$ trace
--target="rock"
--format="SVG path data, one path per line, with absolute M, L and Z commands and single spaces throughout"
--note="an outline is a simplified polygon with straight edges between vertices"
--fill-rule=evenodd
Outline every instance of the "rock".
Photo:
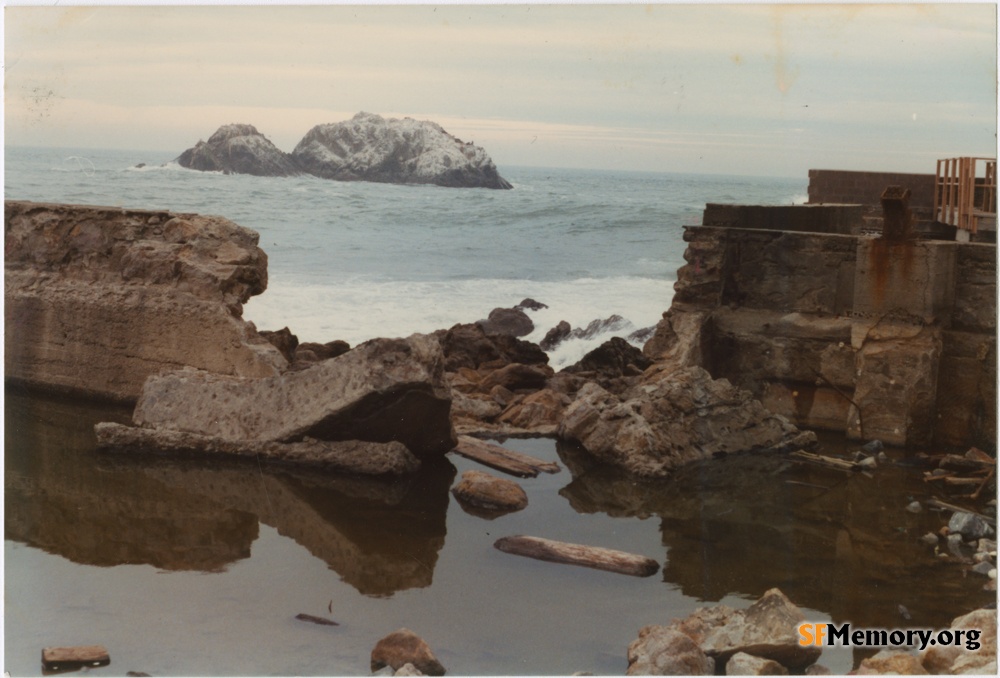
M 594 456 L 641 476 L 663 477 L 682 464 L 719 455 L 758 450 L 781 451 L 815 446 L 815 434 L 798 430 L 784 418 L 770 413 L 746 392 L 734 387 L 726 380 L 713 380 L 703 368 L 691 367 L 674 373 L 654 372 L 620 396 L 616 396 L 592 382 L 580 389 L 575 400 L 565 411 L 557 433 L 560 438 L 578 441 Z
M 488 335 L 502 335 L 514 337 L 521 337 L 526 336 L 534 330 L 534 324 L 524 311 L 517 308 L 497 308 L 490 312 L 487 320 L 480 320 L 476 324 L 483 328 L 484 332 Z
M 601 334 L 623 331 L 632 327 L 632 323 L 617 314 L 614 314 L 605 319 L 596 319 L 592 321 L 584 328 L 577 328 L 570 333 L 570 338 L 583 339 L 591 339 Z
M 861 447 L 861 450 L 868 454 L 875 454 L 883 450 L 884 448 L 882 441 L 876 439 L 868 442 Z
M 953 620 L 950 626 L 951 631 L 962 629 L 967 633 L 972 630 L 981 631 L 981 635 L 975 642 L 980 645 L 975 650 L 967 646 L 968 639 L 964 637 L 961 645 L 945 645 L 939 644 L 927 647 L 920 655 L 921 666 L 930 674 L 974 674 L 997 675 L 997 635 L 996 610 L 981 610 L 968 613 Z
M 262 337 L 277 348 L 290 364 L 296 359 L 296 350 L 299 345 L 299 341 L 296 335 L 292 334 L 287 326 L 280 330 L 274 331 L 267 331 L 263 330 L 259 332 Z
M 385 119 L 378 115 L 361 112 L 348 121 L 314 126 L 292 151 L 292 157 L 300 168 L 318 177 L 346 181 L 366 181 L 409 184 L 431 184 L 449 187 L 475 187 L 510 189 L 512 185 L 499 175 L 493 161 L 482 148 L 453 137 L 435 123 L 409 119 Z
M 673 621 L 670 626 L 686 634 L 701 647 L 705 653 L 720 662 L 724 662 L 737 653 L 741 652 L 776 661 L 792 671 L 800 671 L 817 660 L 821 652 L 820 648 L 814 645 L 799 645 L 798 625 L 806 621 L 802 612 L 779 589 L 771 589 L 746 610 L 735 611 L 725 606 L 698 610 L 686 619 Z
M 337 357 L 351 350 L 350 346 L 347 342 L 340 340 L 336 340 L 323 344 L 311 342 L 304 342 L 298 345 L 295 359 L 299 359 L 298 350 L 309 350 L 315 355 L 317 360 L 326 360 Z
M 460 481 L 452 490 L 452 494 L 459 500 L 476 508 L 492 512 L 499 512 L 506 513 L 520 510 L 526 507 L 528 503 L 527 495 L 521 487 L 514 481 L 497 477 L 484 472 L 471 470 L 464 472 Z
M 873 457 L 865 457 L 857 462 L 859 467 L 863 470 L 871 471 L 877 469 L 878 465 L 876 459 Z
M 518 363 L 512 363 L 492 372 L 484 378 L 480 384 L 480 389 L 487 393 L 497 386 L 501 386 L 512 391 L 525 389 L 534 390 L 544 387 L 548 379 L 554 375 L 553 370 L 546 365 L 526 365 Z
M 856 672 L 857 675 L 881 675 L 885 674 L 898 675 L 925 675 L 929 673 L 922 667 L 918 658 L 912 654 L 896 650 L 883 650 L 872 656 L 863 660 Z
M 500 335 L 488 336 L 480 326 L 473 324 L 458 324 L 446 331 L 439 331 L 435 334 L 439 339 L 445 358 L 445 369 L 450 372 L 454 372 L 463 367 L 478 369 L 485 364 L 497 361 L 506 364 L 513 362 L 525 364 L 548 364 L 548 355 L 535 344 L 512 337 Z
M 985 562 L 980 562 L 971 568 L 972 572 L 985 576 L 989 576 L 989 573 L 994 570 L 994 566 L 988 561 L 983 561 Z
M 371 671 L 376 671 L 385 666 L 390 666 L 397 671 L 407 664 L 411 664 L 419 671 L 426 675 L 435 676 L 445 675 L 445 669 L 436 658 L 427 643 L 409 629 L 403 628 L 379 640 L 371 654 Z
M 930 532 L 921 537 L 921 542 L 930 546 L 936 546 L 939 541 L 939 535 L 933 532 Z
M 818 664 L 814 664 L 806 668 L 805 675 L 833 675 L 830 669 L 824 666 Z
M 948 527 L 951 533 L 961 534 L 963 538 L 973 540 L 992 535 L 994 531 L 990 525 L 981 517 L 974 514 L 963 512 L 955 512 L 949 521 Z
M 737 652 L 727 661 L 725 669 L 726 675 L 788 675 L 788 670 L 780 664 L 772 660 L 766 659 L 741 652 Z
M 367 442 L 354 440 L 336 441 L 324 441 L 308 438 L 295 442 L 228 440 L 178 431 L 146 429 L 102 421 L 94 427 L 98 448 L 118 452 L 146 452 L 176 454 L 194 451 L 208 455 L 241 457 L 315 467 L 330 471 L 345 472 L 367 475 L 402 475 L 415 472 L 421 466 L 419 461 L 401 442 Z
M 164 373 L 148 378 L 133 415 L 133 422 L 142 428 L 190 433 L 227 442 L 292 442 L 307 437 L 325 440 L 399 441 L 420 458 L 441 456 L 456 445 L 450 418 L 451 392 L 443 377 L 443 357 L 437 339 L 427 335 L 414 335 L 406 339 L 377 339 L 361 344 L 352 351 L 300 371 L 259 379 L 240 379 L 189 369 Z
M 193 147 L 183 152 L 175 161 L 183 167 L 196 170 L 275 177 L 292 176 L 303 174 L 292 157 L 277 148 L 253 126 L 248 124 L 230 124 L 221 126 L 206 142 L 200 141 Z
M 554 349 L 566 339 L 570 334 L 572 329 L 569 323 L 563 320 L 559 322 L 556 326 L 549 330 L 539 344 L 540 348 L 546 351 L 550 351 Z
M 49 647 L 42 649 L 42 667 L 48 671 L 61 671 L 69 669 L 78 669 L 82 667 L 102 666 L 110 663 L 109 653 L 105 647 L 100 645 L 91 645 L 87 646 Z
M 274 376 L 288 364 L 281 354 L 241 318 L 243 302 L 267 289 L 267 256 L 257 247 L 258 234 L 223 218 L 165 212 L 6 201 L 5 314 L 7 326 L 18 330 L 5 333 L 5 376 L 8 380 L 52 390 L 121 401 L 135 401 L 147 377 L 162 370 L 190 366 L 216 373 L 245 377 Z
M 656 327 L 651 325 L 650 327 L 638 329 L 628 335 L 625 339 L 630 343 L 644 345 L 654 335 Z
M 922 506 L 919 501 L 913 501 L 905 507 L 905 510 L 912 513 L 918 513 L 922 512 Z M 938 537 L 934 537 L 936 543 Z
M 619 337 L 614 337 L 588 353 L 579 361 L 573 365 L 567 367 L 563 370 L 570 373 L 589 372 L 595 372 L 599 378 L 608 379 L 639 374 L 651 365 L 652 361 L 645 357 L 641 351 Z
M 677 630 L 664 626 L 647 626 L 640 630 L 638 638 L 629 645 L 627 654 L 628 664 L 626 675 L 713 675 L 715 671 L 715 661 L 704 653 L 692 639 Z
M 545 304 L 537 301 L 531 298 L 525 298 L 514 308 L 522 310 L 530 310 L 535 311 L 550 308 Z
M 426 675 L 418 670 L 413 664 L 408 662 L 401 667 L 395 671 L 394 676 L 421 676 Z
M 570 398 L 551 389 L 545 388 L 528 395 L 506 408 L 499 417 L 500 422 L 525 430 L 534 431 L 542 435 L 554 435 L 562 418 L 563 411 L 570 403 Z
M 394 676 L 396 671 L 390 666 L 386 665 L 376 671 L 373 671 L 371 675 L 374 676 L 384 677 L 387 676 Z

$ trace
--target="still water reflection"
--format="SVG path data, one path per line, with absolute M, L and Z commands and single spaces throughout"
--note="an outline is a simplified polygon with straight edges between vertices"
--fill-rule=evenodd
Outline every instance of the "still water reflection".
M 319 474 L 279 466 L 170 458 L 135 458 L 95 452 L 92 425 L 98 421 L 129 421 L 129 410 L 74 402 L 7 389 L 5 438 L 6 638 L 8 672 L 36 675 L 39 649 L 49 644 L 109 644 L 113 666 L 93 671 L 110 675 L 136 669 L 156 674 L 366 674 L 368 652 L 380 637 L 403 625 L 414 629 L 429 641 L 451 674 L 511 674 L 624 673 L 626 647 L 641 626 L 685 615 L 706 601 L 741 606 L 777 585 L 815 620 L 851 621 L 861 626 L 944 626 L 955 616 L 993 599 L 980 589 L 985 580 L 935 556 L 918 538 L 946 522 L 939 513 L 906 513 L 908 502 L 928 496 L 918 471 L 903 464 L 887 466 L 870 475 L 851 475 L 796 465 L 777 457 L 745 456 L 688 467 L 666 482 L 641 481 L 596 463 L 581 451 L 545 440 L 508 441 L 510 447 L 562 463 L 564 472 L 521 481 L 529 495 L 529 509 L 488 521 L 465 512 L 448 495 L 457 473 L 475 464 L 452 456 L 403 481 L 388 481 Z M 662 575 L 643 580 L 516 558 L 491 549 L 495 538 L 517 532 L 630 550 L 663 562 Z M 331 615 L 342 623 L 333 633 L 291 621 L 298 612 Z M 827 653 L 821 663 L 844 672 L 861 659 L 842 652 Z M 169 609 L 172 626 L 151 637 Z M 908 607 L 912 621 L 900 618 L 899 604 Z

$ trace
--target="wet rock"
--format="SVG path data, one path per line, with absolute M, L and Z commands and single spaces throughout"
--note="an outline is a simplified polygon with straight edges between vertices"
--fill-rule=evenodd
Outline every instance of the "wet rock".
M 476 508 L 492 512 L 505 513 L 521 510 L 527 506 L 528 502 L 527 496 L 523 489 L 514 481 L 497 477 L 485 472 L 470 470 L 463 473 L 460 481 L 452 490 L 452 494 L 459 500 Z
M 316 176 L 341 181 L 366 181 L 408 184 L 430 184 L 449 187 L 476 187 L 500 189 L 511 189 L 512 185 L 500 176 L 494 163 L 484 149 L 469 142 L 462 142 L 433 122 L 387 118 L 361 111 L 348 121 L 317 125 L 308 132 L 293 150 L 292 157 L 300 168 Z
M 788 670 L 780 664 L 772 660 L 766 659 L 741 652 L 738 652 L 729 659 L 725 667 L 726 675 L 788 675 Z
M 261 379 L 240 379 L 189 369 L 164 373 L 148 378 L 133 415 L 134 424 L 144 429 L 189 433 L 230 443 L 255 442 L 292 442 L 306 437 L 330 441 L 357 440 L 373 442 L 399 441 L 420 458 L 443 455 L 456 445 L 450 417 L 451 392 L 443 378 L 443 357 L 437 340 L 427 335 L 414 335 L 406 339 L 375 339 L 339 357 L 316 364 L 304 370 Z
M 628 329 L 632 327 L 631 323 L 620 315 L 614 314 L 605 319 L 596 319 L 590 322 L 586 327 L 573 330 L 570 334 L 570 338 L 581 339 L 591 339 L 599 335 L 614 332 L 620 332 Z
M 571 403 L 568 396 L 546 388 L 526 396 L 510 406 L 499 417 L 500 422 L 525 430 L 534 431 L 542 435 L 554 435 L 565 409 Z
M 476 370 L 488 363 L 499 361 L 501 365 L 512 363 L 533 364 L 547 364 L 549 359 L 547 355 L 538 345 L 512 337 L 501 335 L 488 336 L 481 326 L 474 324 L 458 324 L 448 330 L 435 332 L 434 336 L 438 337 L 445 357 L 445 369 L 449 372 L 454 372 L 464 367 Z
M 928 673 L 921 664 L 917 657 L 909 653 L 896 650 L 883 650 L 874 655 L 863 660 L 856 672 L 857 675 L 927 675 Z
M 299 341 L 296 335 L 292 334 L 288 327 L 285 327 L 280 330 L 274 331 L 260 330 L 259 334 L 278 349 L 288 362 L 291 363 L 295 360 L 296 354 L 296 349 L 299 345 Z
M 974 514 L 963 512 L 955 512 L 949 521 L 948 528 L 950 532 L 960 534 L 966 539 L 977 539 L 991 535 L 995 532 L 990 525 L 981 517 Z
M 939 541 L 939 536 L 933 532 L 930 532 L 921 537 L 921 542 L 930 546 L 936 546 Z
M 655 326 L 652 326 L 640 329 L 633 332 L 626 337 L 627 341 L 634 344 L 644 345 L 653 335 L 655 331 Z
M 997 635 L 996 610 L 986 610 L 980 609 L 956 618 L 950 625 L 951 630 L 981 630 L 981 636 L 977 641 L 980 647 L 973 649 L 964 644 L 960 645 L 939 645 L 930 646 L 919 655 L 923 668 L 931 674 L 976 674 L 997 675 Z
M 400 669 L 406 664 L 411 664 L 423 674 L 433 676 L 440 676 L 445 674 L 445 669 L 437 659 L 425 641 L 408 629 L 402 628 L 379 640 L 371 654 L 371 671 L 377 671 L 385 666 L 391 666 L 394 671 Z
M 620 396 L 610 393 L 595 383 L 589 383 L 579 390 L 576 400 L 566 409 L 557 433 L 561 439 L 578 441 L 594 456 L 641 476 L 664 477 L 679 465 L 720 455 L 757 450 L 789 450 L 815 446 L 815 434 L 798 430 L 784 418 L 770 413 L 748 393 L 734 387 L 726 380 L 714 380 L 703 368 L 691 367 L 672 373 L 651 371 L 637 384 Z
M 918 513 L 922 512 L 922 506 L 919 501 L 913 501 L 905 507 L 905 510 L 911 513 Z M 936 542 L 936 536 L 935 538 L 935 544 Z
M 206 142 L 200 141 L 193 147 L 186 150 L 175 160 L 180 166 L 193 170 L 278 177 L 285 176 L 295 176 L 302 173 L 291 156 L 281 151 L 252 125 L 246 124 L 231 124 L 221 126 Z
M 875 454 L 883 450 L 884 448 L 882 441 L 878 440 L 872 440 L 867 443 L 861 447 L 861 450 L 868 454 Z
M 715 671 L 715 661 L 706 655 L 691 638 L 677 630 L 664 626 L 647 626 L 640 630 L 638 638 L 629 645 L 627 654 L 628 664 L 626 675 L 713 675 Z
M 876 459 L 873 457 L 865 457 L 857 462 L 859 467 L 863 470 L 871 471 L 877 469 L 878 465 Z
M 821 649 L 813 645 L 803 646 L 799 644 L 798 626 L 806 620 L 802 612 L 779 589 L 771 589 L 746 610 L 734 610 L 725 606 L 702 608 L 683 620 L 676 620 L 669 625 L 686 634 L 700 646 L 705 653 L 723 663 L 738 652 L 776 661 L 792 671 L 800 671 L 820 657 Z
M 372 672 L 372 676 L 386 677 L 387 676 L 395 676 L 395 670 L 390 666 L 387 665 L 377 670 Z
M 609 379 L 625 376 L 635 376 L 650 366 L 652 361 L 645 357 L 641 351 L 619 337 L 614 337 L 588 353 L 579 362 L 563 369 L 569 373 L 593 372 L 601 379 Z
M 110 657 L 106 647 L 99 645 L 91 645 L 87 646 L 47 647 L 42 649 L 42 668 L 48 671 L 61 671 L 71 669 L 78 669 L 82 667 L 102 666 L 110 663 Z
M 984 562 L 980 562 L 971 568 L 972 572 L 985 576 L 989 576 L 990 572 L 995 569 L 992 563 L 985 561 Z
M 497 386 L 501 386 L 512 391 L 525 389 L 536 390 L 544 387 L 548 379 L 554 375 L 553 369 L 546 365 L 527 365 L 519 363 L 511 363 L 492 372 L 480 382 L 480 390 L 487 393 Z
M 483 328 L 484 332 L 488 335 L 502 335 L 516 337 L 528 336 L 534 329 L 534 324 L 524 311 L 518 308 L 496 308 L 491 312 L 486 320 L 480 320 L 476 324 Z
M 531 298 L 525 298 L 514 308 L 522 310 L 530 310 L 535 311 L 550 308 L 545 304 L 537 301 Z
M 570 334 L 572 329 L 569 323 L 563 320 L 559 322 L 556 326 L 549 330 L 539 344 L 542 349 L 546 351 L 550 351 L 554 349 L 566 339 Z
M 426 675 L 418 670 L 413 664 L 408 662 L 401 667 L 395 671 L 394 676 L 421 676 Z
M 805 669 L 805 675 L 832 675 L 832 671 L 828 668 L 824 666 L 818 664 L 814 664 Z

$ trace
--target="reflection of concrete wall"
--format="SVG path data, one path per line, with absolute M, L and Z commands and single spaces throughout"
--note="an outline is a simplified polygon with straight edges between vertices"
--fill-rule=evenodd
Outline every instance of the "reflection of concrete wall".
M 5 536 L 87 565 L 147 564 L 169 570 L 216 570 L 250 555 L 250 546 L 259 533 L 255 516 L 222 506 L 209 497 L 165 485 L 136 467 L 111 473 L 101 469 L 94 449 L 93 424 L 105 419 L 127 419 L 128 413 L 50 399 L 24 397 L 8 390 L 5 402 Z
M 996 248 L 992 245 L 923 240 L 891 244 L 876 239 L 849 235 L 778 230 L 782 217 L 800 224 L 819 206 L 756 208 L 751 224 L 768 223 L 767 229 L 747 228 L 737 220 L 726 226 L 687 227 L 685 261 L 689 262 L 679 270 L 669 321 L 664 321 L 650 345 L 662 356 L 679 340 L 673 333 L 687 315 L 701 323 L 701 350 L 691 355 L 710 371 L 752 391 L 769 409 L 789 417 L 802 427 L 844 431 L 856 438 L 879 438 L 890 444 L 913 445 L 940 444 L 994 446 L 996 433 Z M 797 208 L 808 216 L 791 218 Z
M 194 459 L 136 458 L 94 452 L 93 424 L 103 420 L 127 421 L 130 413 L 49 398 L 21 396 L 8 390 L 6 405 L 5 529 L 7 537 L 91 566 L 146 563 L 163 569 L 216 570 L 248 555 L 262 521 L 299 543 L 341 575 L 344 580 L 366 595 L 385 596 L 408 588 L 429 586 L 446 531 L 446 514 L 454 467 L 444 459 L 401 481 L 359 478 L 242 463 L 208 463 Z

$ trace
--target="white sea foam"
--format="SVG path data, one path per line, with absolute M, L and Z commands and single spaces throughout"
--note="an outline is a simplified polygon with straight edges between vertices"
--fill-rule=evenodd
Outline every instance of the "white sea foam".
M 528 311 L 536 330 L 525 339 L 539 343 L 549 329 L 565 319 L 574 329 L 584 327 L 592 321 L 617 314 L 630 321 L 631 327 L 621 331 L 601 334 L 591 339 L 572 339 L 558 346 L 550 355 L 550 363 L 557 369 L 576 362 L 587 352 L 613 336 L 625 336 L 634 330 L 654 326 L 669 305 L 672 297 L 672 281 L 665 279 L 617 277 L 559 282 L 484 279 L 433 282 L 373 281 L 360 278 L 333 286 L 295 283 L 272 279 L 266 293 L 253 299 L 246 305 L 244 317 L 254 322 L 259 329 L 279 329 L 286 326 L 303 341 L 327 341 L 342 339 L 353 345 L 371 338 L 425 333 L 486 318 L 493 308 L 514 306 L 527 297 L 549 305 L 546 309 Z

